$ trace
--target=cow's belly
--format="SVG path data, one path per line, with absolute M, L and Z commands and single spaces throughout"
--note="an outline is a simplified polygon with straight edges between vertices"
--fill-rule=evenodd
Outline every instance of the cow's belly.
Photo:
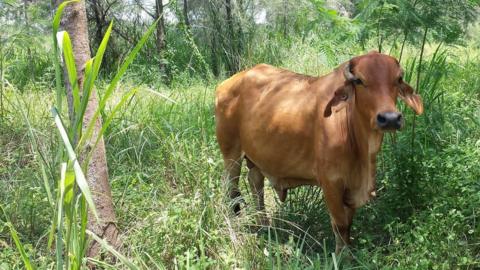
M 268 177 L 272 179 L 279 179 L 276 181 L 288 182 L 288 186 L 293 186 L 297 183 L 303 184 L 303 182 L 316 179 L 315 160 L 314 150 L 310 143 L 303 138 L 298 138 L 284 134 L 267 134 L 260 131 L 258 132 L 251 132 L 241 140 L 242 148 L 246 156 Z
M 298 187 L 298 186 L 309 185 L 319 185 L 316 179 L 312 178 L 313 179 L 299 178 L 280 178 L 274 177 L 265 172 L 262 172 L 267 178 L 273 187 L 278 190 L 286 190 Z

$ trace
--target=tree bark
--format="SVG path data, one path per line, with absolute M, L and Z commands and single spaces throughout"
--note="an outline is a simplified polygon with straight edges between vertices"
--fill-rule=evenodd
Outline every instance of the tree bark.
M 219 52 L 218 47 L 220 41 L 218 36 L 222 33 L 222 29 L 218 14 L 218 10 L 212 1 L 208 1 L 207 5 L 208 9 L 209 19 L 213 25 L 213 31 L 210 31 L 210 45 L 211 67 L 214 77 L 218 77 L 220 72 L 219 69 L 219 61 L 218 56 Z
M 229 49 L 228 50 L 230 55 L 227 55 L 227 57 L 229 65 L 229 73 L 232 74 L 236 73 L 239 69 L 237 45 L 237 40 L 234 29 L 232 13 L 232 9 L 231 0 L 225 0 L 226 16 L 227 23 L 228 29 L 229 41 L 228 45 Z
M 105 15 L 103 9 L 102 5 L 97 1 L 90 1 L 90 2 L 95 20 L 96 25 L 95 30 L 95 42 L 96 44 L 100 44 L 103 38 L 103 30 L 106 25 Z
M 183 0 L 183 11 L 184 21 L 185 27 L 189 30 L 190 28 L 190 24 L 188 16 L 188 2 L 187 0 Z
M 0 39 L 0 120 L 3 121 L 4 117 L 4 106 L 3 101 L 4 83 L 4 63 L 3 48 L 3 44 Z
M 287 20 L 288 8 L 288 4 L 287 0 L 284 0 L 283 3 L 284 12 L 283 17 L 283 36 L 285 40 L 287 37 Z
M 88 223 L 87 227 L 98 236 L 107 240 L 113 247 L 118 248 L 120 244 L 118 237 L 119 232 L 116 226 L 116 219 L 109 181 L 105 147 L 103 136 L 93 151 L 92 157 L 88 165 L 86 175 L 88 184 L 98 213 L 99 219 L 99 223 L 89 211 Z M 88 29 L 85 5 L 84 1 L 68 4 L 64 11 L 61 23 L 62 28 L 69 33 L 71 38 L 77 73 L 79 89 L 83 89 L 85 63 L 90 57 L 90 49 L 88 35 Z M 94 114 L 98 107 L 98 101 L 95 89 L 91 93 L 83 121 L 83 128 L 85 129 L 91 121 Z M 81 161 L 93 146 L 102 126 L 102 122 L 99 117 L 95 122 L 95 126 L 92 137 L 85 146 L 87 150 L 80 154 Z M 100 245 L 93 240 L 87 251 L 87 256 L 94 257 L 99 254 Z M 67 93 L 71 94 L 71 88 L 68 83 L 68 77 L 66 77 Z M 64 1 L 59 0 L 58 4 Z
M 164 59 L 166 46 L 165 37 L 165 29 L 163 9 L 163 1 L 161 0 L 155 0 L 156 6 L 155 12 L 156 18 L 157 19 L 161 18 L 160 19 L 156 26 L 157 35 L 156 40 L 157 49 L 160 57 L 160 61 L 159 66 L 161 74 L 162 72 L 162 76 L 166 76 L 166 70 L 165 57 Z
M 243 0 L 239 0 L 238 3 L 238 7 L 239 13 L 238 11 L 239 16 L 238 23 L 238 29 L 237 40 L 238 46 L 237 51 L 239 58 L 243 54 L 245 46 L 245 42 L 246 43 L 243 29 L 242 24 L 245 20 L 246 14 Z M 240 65 L 240 60 L 239 63 Z

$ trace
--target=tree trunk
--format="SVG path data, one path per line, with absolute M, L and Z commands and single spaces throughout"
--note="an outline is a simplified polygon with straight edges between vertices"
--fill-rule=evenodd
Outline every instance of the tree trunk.
M 156 40 L 157 49 L 160 57 L 160 61 L 159 66 L 162 77 L 166 75 L 166 69 L 165 58 L 164 60 L 166 46 L 165 37 L 165 29 L 163 9 L 163 1 L 161 0 L 155 0 L 156 6 L 155 12 L 156 18 L 157 19 L 161 18 L 160 19 L 156 26 L 157 33 Z
M 218 56 L 219 52 L 218 47 L 220 41 L 218 37 L 222 33 L 222 29 L 221 24 L 219 21 L 218 11 L 212 0 L 207 2 L 209 18 L 213 25 L 213 31 L 210 31 L 210 42 L 211 64 L 211 68 L 213 73 L 215 77 L 218 77 L 220 72 L 219 67 L 219 61 Z
M 31 4 L 32 1 L 24 0 L 23 3 L 23 10 L 24 14 L 25 26 L 27 30 L 27 33 L 31 31 L 30 26 L 30 19 L 28 16 L 28 5 Z M 33 60 L 32 53 L 30 46 L 30 44 L 26 44 L 27 50 L 27 57 L 29 62 L 32 63 Z M 32 82 L 35 80 L 35 73 L 33 67 L 34 66 L 30 66 L 30 70 L 29 75 Z
M 3 101 L 4 83 L 4 63 L 3 48 L 3 44 L 0 39 L 0 120 L 2 120 L 3 122 L 4 116 L 4 106 Z
M 183 0 L 183 11 L 184 21 L 185 27 L 189 30 L 190 28 L 190 24 L 188 16 L 188 2 L 187 0 Z
M 238 63 L 237 59 L 238 55 L 236 48 L 237 39 L 236 39 L 234 30 L 232 12 L 231 0 L 225 0 L 225 5 L 226 11 L 229 40 L 229 48 L 228 50 L 230 55 L 227 55 L 227 57 L 229 65 L 229 74 L 233 74 L 237 72 L 239 69 Z
M 239 59 L 239 65 L 241 65 L 240 60 L 240 55 L 244 55 L 243 54 L 246 42 L 242 24 L 245 20 L 245 12 L 243 0 L 239 0 L 238 3 L 238 11 L 239 16 L 238 23 L 237 44 L 238 44 L 237 52 Z
M 94 15 L 96 25 L 95 30 L 95 44 L 100 44 L 103 38 L 103 30 L 106 25 L 105 16 L 103 10 L 103 8 L 98 1 L 91 1 L 91 5 Z
M 118 230 L 116 226 L 116 219 L 109 181 L 105 147 L 103 138 L 102 137 L 93 152 L 92 157 L 88 165 L 86 175 L 88 184 L 98 213 L 99 219 L 99 223 L 89 211 L 88 223 L 87 227 L 98 236 L 107 240 L 113 247 L 117 248 L 121 245 L 118 239 Z M 79 89 L 83 89 L 84 75 L 84 67 L 87 60 L 90 59 L 90 52 L 88 34 L 88 28 L 84 1 L 68 4 L 64 11 L 61 23 L 62 28 L 69 33 L 71 38 L 78 79 Z M 86 110 L 83 121 L 83 128 L 86 128 L 90 122 L 94 114 L 98 107 L 98 102 L 97 95 L 94 88 L 91 94 Z M 90 152 L 100 131 L 102 126 L 102 122 L 99 117 L 96 122 L 92 137 L 86 144 L 86 151 L 80 155 L 80 159 L 84 158 L 86 153 Z M 87 251 L 87 256 L 94 257 L 100 252 L 100 245 L 93 241 Z M 71 87 L 68 82 L 68 77 L 65 77 L 65 82 L 67 86 L 67 92 L 72 92 Z M 59 0 L 59 4 L 63 1 Z
M 288 8 L 288 4 L 287 0 L 284 0 L 283 3 L 283 10 L 284 8 L 283 15 L 283 36 L 285 40 L 287 37 L 287 20 Z

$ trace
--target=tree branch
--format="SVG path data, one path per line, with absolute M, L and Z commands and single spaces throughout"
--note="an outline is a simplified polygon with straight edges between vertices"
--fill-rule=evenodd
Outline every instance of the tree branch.
M 151 17 L 153 18 L 151 19 L 155 19 L 156 17 L 156 15 L 150 12 L 142 6 L 142 5 L 139 0 L 135 0 L 135 2 L 137 5 L 139 7 Z

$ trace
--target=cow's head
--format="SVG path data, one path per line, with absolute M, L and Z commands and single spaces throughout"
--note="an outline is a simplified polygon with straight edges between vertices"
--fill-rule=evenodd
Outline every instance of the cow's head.
M 332 101 L 344 100 L 353 97 L 355 104 L 355 113 L 357 113 L 364 119 L 369 122 L 370 126 L 375 130 L 388 131 L 396 130 L 402 127 L 403 123 L 403 117 L 396 107 L 396 101 L 398 96 L 419 115 L 423 112 L 423 104 L 419 95 L 415 94 L 411 86 L 403 81 L 403 71 L 395 58 L 375 52 L 372 52 L 368 54 L 353 58 L 343 66 L 343 76 L 345 81 L 344 86 L 336 91 Z

